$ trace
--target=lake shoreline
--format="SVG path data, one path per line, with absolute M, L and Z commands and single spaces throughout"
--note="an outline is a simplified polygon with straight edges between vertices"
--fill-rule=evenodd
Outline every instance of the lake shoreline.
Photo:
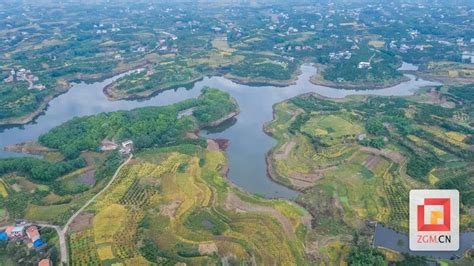
M 103 88 L 103 92 L 106 96 L 109 101 L 131 100 L 135 100 L 148 99 L 154 97 L 159 94 L 165 91 L 170 90 L 174 90 L 182 87 L 187 88 L 192 88 L 196 82 L 202 81 L 204 79 L 204 75 L 185 83 L 177 85 L 169 86 L 162 87 L 155 90 L 148 90 L 143 92 L 132 94 L 122 94 L 118 92 L 114 88 L 114 81 Z
M 46 97 L 40 107 L 33 112 L 21 117 L 13 117 L 0 120 L 0 127 L 21 126 L 33 122 L 47 110 L 49 103 L 56 98 L 69 91 L 73 86 L 70 82 L 79 80 L 86 83 L 103 82 L 109 79 L 116 79 L 120 76 L 136 70 L 147 64 L 142 62 L 134 64 L 112 72 L 94 75 L 86 75 L 78 74 L 67 77 L 68 86 L 57 93 Z M 173 90 L 184 87 L 190 89 L 197 83 L 204 80 L 207 74 L 182 84 L 166 87 L 134 94 L 121 94 L 113 90 L 115 80 L 113 80 L 101 89 L 110 102 L 124 100 L 128 101 L 143 100 L 147 100 L 157 96 L 157 95 L 166 91 Z M 229 73 L 215 73 L 214 77 L 222 77 L 235 83 L 241 85 L 256 87 L 261 87 L 272 86 L 282 88 L 296 85 L 299 78 L 302 73 L 302 65 L 300 65 L 297 71 L 293 73 L 291 79 L 285 80 L 278 80 L 263 78 L 248 78 L 236 76 Z M 356 91 L 385 89 L 410 81 L 410 78 L 406 76 L 394 80 L 387 84 L 380 85 L 368 84 L 346 84 L 323 80 L 315 78 L 320 74 L 317 73 L 309 76 L 309 83 L 312 84 L 340 90 L 356 90 Z M 316 64 L 311 64 L 317 69 L 322 67 Z
M 317 85 L 334 88 L 344 90 L 378 90 L 393 87 L 398 85 L 402 83 L 410 81 L 410 78 L 405 75 L 399 78 L 389 80 L 388 83 L 381 84 L 369 82 L 356 83 L 344 82 L 337 82 L 333 81 L 325 80 L 317 74 L 310 77 L 310 82 L 315 85 Z
M 144 64 L 137 65 L 139 66 L 134 65 L 130 68 L 121 69 L 119 70 L 101 74 L 93 75 L 87 75 L 77 74 L 63 79 L 66 83 L 63 87 L 59 86 L 55 89 L 58 90 L 54 93 L 45 97 L 38 108 L 32 112 L 31 112 L 19 117 L 13 117 L 2 119 L 0 121 L 0 127 L 4 127 L 19 126 L 25 125 L 35 121 L 38 116 L 42 115 L 46 111 L 48 107 L 50 102 L 56 98 L 68 92 L 73 86 L 74 81 L 78 81 L 88 83 L 102 82 L 106 80 L 123 74 L 134 70 L 138 68 Z
M 73 86 L 69 82 L 63 87 L 58 87 L 55 93 L 45 97 L 38 108 L 32 112 L 20 117 L 14 117 L 2 119 L 0 121 L 0 127 L 19 126 L 27 124 L 32 122 L 46 110 L 49 104 L 49 102 L 63 94 L 68 92 Z
M 223 77 L 234 82 L 238 84 L 250 86 L 255 87 L 274 86 L 275 87 L 287 87 L 293 85 L 295 85 L 299 76 L 301 72 L 297 71 L 291 79 L 287 80 L 278 80 L 263 78 L 249 78 L 237 76 L 230 74 L 225 74 L 221 76 Z
M 207 87 L 218 88 L 229 93 L 238 102 L 241 113 L 235 118 L 226 121 L 235 121 L 214 132 L 209 132 L 212 137 L 229 139 L 231 143 L 227 151 L 230 163 L 229 179 L 246 190 L 270 198 L 285 198 L 292 199 L 297 196 L 297 191 L 288 188 L 286 184 L 282 185 L 268 177 L 265 155 L 274 145 L 274 140 L 262 131 L 262 126 L 272 119 L 272 105 L 301 94 L 310 93 L 316 93 L 325 97 L 341 99 L 346 95 L 361 94 L 361 93 L 383 95 L 407 95 L 412 94 L 412 90 L 428 84 L 422 80 L 409 82 L 404 86 L 382 91 L 373 91 L 361 92 L 340 90 L 312 85 L 308 80 L 316 70 L 312 65 L 306 64 L 300 68 L 302 73 L 299 77 L 296 85 L 282 88 L 269 86 L 255 88 L 238 84 L 219 75 L 208 77 L 196 83 L 192 89 L 179 88 L 174 91 L 165 91 L 156 96 L 149 99 L 133 101 L 109 101 L 102 91 L 104 87 L 120 76 L 101 82 L 92 84 L 78 83 L 64 95 L 51 102 L 47 110 L 33 122 L 23 126 L 5 127 L 1 132 L 0 148 L 13 144 L 20 143 L 35 139 L 52 128 L 73 118 L 121 110 L 129 110 L 149 106 L 162 106 L 197 97 L 202 88 Z M 0 157 L 17 157 L 20 155 L 0 150 Z

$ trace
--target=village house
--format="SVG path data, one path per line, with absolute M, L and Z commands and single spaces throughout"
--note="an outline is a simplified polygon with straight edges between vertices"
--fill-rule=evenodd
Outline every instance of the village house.
M 40 234 L 37 227 L 35 226 L 31 226 L 26 229 L 26 234 L 29 240 L 27 244 L 30 248 L 34 247 L 35 248 L 39 248 L 43 246 L 44 244 L 43 240 L 40 238 Z
M 100 150 L 103 151 L 109 151 L 116 150 L 118 147 L 118 145 L 114 142 L 107 139 L 105 139 L 101 142 L 101 146 Z
M 5 230 L 5 231 L 7 234 L 9 239 L 14 238 L 16 238 L 23 237 L 24 233 L 24 226 L 14 226 L 16 227 L 11 226 L 7 226 Z
M 43 259 L 39 261 L 38 266 L 51 266 L 53 265 L 50 259 L 48 258 L 44 259 Z
M 132 140 L 129 140 L 122 142 L 121 147 L 119 151 L 122 155 L 128 155 L 132 152 L 133 148 L 133 142 Z
M 35 85 L 30 88 L 33 89 L 41 91 L 47 88 L 42 84 L 37 84 L 39 85 Z
M 371 67 L 370 62 L 360 62 L 358 65 L 358 69 L 367 69 Z
M 33 242 L 39 239 L 40 239 L 40 234 L 36 226 L 31 226 L 26 229 L 26 234 L 29 239 Z

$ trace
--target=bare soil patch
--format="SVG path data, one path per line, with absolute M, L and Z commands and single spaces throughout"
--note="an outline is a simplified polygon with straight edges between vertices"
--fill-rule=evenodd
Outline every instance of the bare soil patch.
M 165 215 L 173 219 L 175 218 L 175 214 L 177 209 L 181 204 L 181 203 L 182 202 L 177 200 L 172 202 L 167 205 L 162 206 L 160 209 L 161 209 L 160 213 L 163 215 Z
M 212 151 L 219 151 L 220 149 L 219 150 L 219 145 L 215 140 L 209 139 L 207 141 L 207 150 Z
M 226 139 L 214 139 L 214 140 L 218 145 L 220 150 L 226 150 L 230 143 L 230 141 Z
M 197 139 L 200 137 L 195 133 L 197 132 L 187 132 L 185 136 L 186 138 L 191 139 Z
M 230 141 L 226 139 L 207 139 L 207 150 L 212 151 L 218 151 L 220 150 L 225 151 L 229 145 L 230 143 Z
M 218 249 L 215 243 L 200 243 L 198 249 L 200 254 L 203 255 L 211 255 L 218 252 Z
M 95 214 L 87 212 L 81 212 L 72 222 L 69 228 L 70 232 L 79 232 L 91 227 L 92 225 L 92 220 Z
M 292 173 L 289 177 L 289 179 L 294 186 L 299 189 L 304 189 L 313 186 L 315 182 L 316 182 L 322 178 L 323 178 L 325 172 L 329 170 L 331 170 L 335 168 L 334 166 L 323 169 L 320 169 L 314 170 L 309 173 L 303 174 L 305 173 Z
M 282 160 L 287 159 L 292 149 L 296 146 L 296 142 L 295 141 L 291 141 L 286 143 L 274 154 L 274 159 L 277 160 Z
M 361 151 L 371 153 L 373 154 L 382 156 L 389 159 L 398 164 L 403 163 L 401 162 L 405 161 L 405 158 L 400 152 L 396 151 L 392 151 L 384 149 L 380 150 L 375 148 L 367 147 L 363 147 L 362 146 Z
M 31 154 L 38 154 L 50 152 L 55 152 L 56 150 L 45 147 L 39 144 L 38 142 L 34 141 L 29 141 L 23 143 L 15 144 L 6 146 L 5 149 L 7 151 L 20 153 Z
M 380 156 L 371 156 L 364 162 L 364 166 L 366 166 L 369 170 L 373 171 L 375 169 L 382 159 Z

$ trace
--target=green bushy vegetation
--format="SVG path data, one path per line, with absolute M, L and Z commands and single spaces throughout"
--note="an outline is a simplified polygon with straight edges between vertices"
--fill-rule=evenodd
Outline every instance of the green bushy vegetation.
M 236 105 L 228 94 L 211 88 L 205 88 L 199 98 L 185 101 L 175 105 L 160 107 L 149 107 L 141 108 L 130 111 L 120 111 L 73 119 L 53 129 L 39 138 L 40 142 L 47 147 L 58 149 L 68 158 L 76 158 L 83 151 L 92 151 L 97 150 L 102 140 L 106 138 L 121 141 L 132 138 L 136 150 L 158 146 L 168 146 L 183 142 L 184 132 L 193 130 L 197 126 L 202 126 L 212 122 L 236 110 Z M 178 112 L 190 108 L 195 108 L 193 114 L 197 121 L 197 125 L 188 117 L 178 118 Z
M 188 85 L 202 77 L 201 73 L 194 68 L 185 66 L 185 62 L 173 62 L 170 64 L 156 65 L 150 70 L 132 74 L 123 77 L 117 80 L 113 85 L 113 89 L 126 94 L 131 95 L 143 93 L 155 93 L 164 90 Z
M 35 89 L 31 90 L 28 89 L 28 84 L 26 81 L 22 81 L 17 84 L 4 83 L 0 82 L 0 120 L 5 119 L 24 116 L 37 110 L 43 102 L 45 98 L 52 94 L 54 94 L 57 89 L 57 85 L 54 79 L 43 78 L 42 82 L 46 87 L 46 89 L 40 91 Z
M 335 63 L 331 64 L 328 68 L 324 70 L 323 75 L 324 79 L 332 81 L 336 81 L 340 78 L 343 78 L 345 82 L 364 83 L 364 82 L 371 83 L 369 82 L 385 84 L 384 83 L 393 79 L 401 77 L 402 75 L 397 69 L 397 60 L 394 53 L 384 50 L 378 51 L 371 49 L 366 45 L 361 45 L 361 48 L 353 53 L 352 57 L 348 60 L 341 60 Z M 372 59 L 370 69 L 359 69 L 358 66 L 359 62 L 368 62 L 371 57 Z
M 16 172 L 27 177 L 32 180 L 40 182 L 50 182 L 56 179 L 61 176 L 66 174 L 72 171 L 86 166 L 86 161 L 82 158 L 77 158 L 72 160 L 55 163 L 35 158 L 6 158 L 0 160 L 0 176 L 9 173 Z
M 247 56 L 245 61 L 232 66 L 230 72 L 233 75 L 241 77 L 254 78 L 262 78 L 278 80 L 287 80 L 291 79 L 295 72 L 298 64 L 284 60 L 280 58 L 275 58 L 256 55 L 251 56 Z
M 474 159 L 472 148 L 472 105 L 468 95 L 470 86 L 434 88 L 444 100 L 443 104 L 426 100 L 425 92 L 409 97 L 354 96 L 341 100 L 326 99 L 315 94 L 302 95 L 274 106 L 275 120 L 265 128 L 279 141 L 271 153 L 272 177 L 285 184 L 303 191 L 296 200 L 313 214 L 313 230 L 309 232 L 309 239 L 328 247 L 320 250 L 321 255 L 334 259 L 336 250 L 346 256 L 349 265 L 386 265 L 385 253 L 358 245 L 348 252 L 346 239 L 355 231 L 364 234 L 371 231 L 365 221 L 376 221 L 402 232 L 408 232 L 408 195 L 411 188 L 459 189 L 462 196 L 461 217 L 461 228 L 472 228 L 473 222 L 469 212 L 473 205 L 474 186 L 471 169 Z M 422 259 L 411 257 L 397 258 L 409 264 L 417 263 L 424 264 Z
M 143 151 L 144 154 L 158 150 L 194 154 L 207 146 L 206 139 L 187 139 L 185 133 L 189 131 L 195 131 L 202 127 L 227 116 L 238 108 L 235 102 L 228 94 L 212 88 L 204 88 L 200 97 L 164 107 L 150 107 L 133 110 L 99 114 L 95 116 L 75 118 L 51 130 L 39 138 L 41 144 L 54 149 L 58 149 L 64 159 L 53 161 L 33 157 L 11 158 L 0 159 L 0 175 L 5 183 L 0 185 L 5 186 L 4 196 L 0 197 L 0 206 L 5 206 L 10 218 L 21 218 L 36 219 L 61 223 L 68 219 L 68 214 L 87 198 L 94 194 L 96 190 L 106 183 L 106 178 L 112 176 L 124 159 L 117 151 L 102 153 L 96 152 L 104 138 L 108 138 L 119 141 L 130 139 L 134 140 L 136 153 Z M 198 113 L 194 116 L 190 114 L 178 118 L 178 112 L 191 108 Z M 177 167 L 179 171 L 183 172 L 187 171 L 187 167 Z M 79 181 L 83 175 L 89 175 L 86 181 Z M 54 205 L 54 212 L 44 211 Z
M 382 266 L 387 264 L 385 257 L 380 251 L 375 248 L 371 247 L 368 243 L 363 243 L 353 247 L 349 253 L 348 262 L 349 265 L 358 266 L 371 265 L 378 266 Z

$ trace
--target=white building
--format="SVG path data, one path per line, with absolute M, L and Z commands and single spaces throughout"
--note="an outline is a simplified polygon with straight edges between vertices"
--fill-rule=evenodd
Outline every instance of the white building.
M 133 148 L 133 142 L 132 140 L 128 140 L 123 142 L 122 141 L 121 147 L 119 151 L 121 154 L 126 155 L 130 154 L 132 152 Z
M 370 66 L 370 62 L 360 62 L 358 65 L 358 69 L 363 69 L 370 68 L 371 64 Z

